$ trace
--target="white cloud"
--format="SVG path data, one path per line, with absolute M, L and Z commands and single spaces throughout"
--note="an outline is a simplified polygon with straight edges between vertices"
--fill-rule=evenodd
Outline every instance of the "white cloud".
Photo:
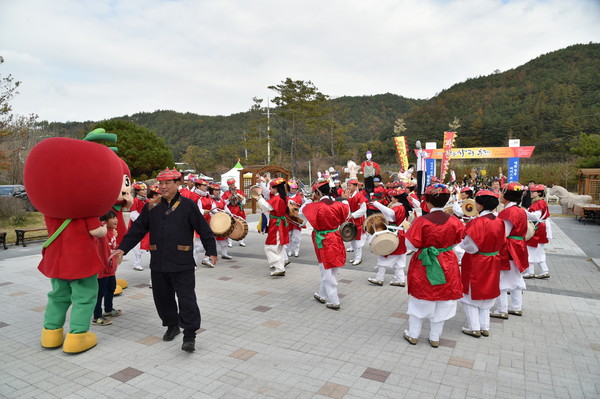
M 332 96 L 376 94 L 390 92 L 412 98 L 428 98 L 464 79 L 516 67 L 542 54 L 574 44 L 600 41 L 600 4 L 594 0 L 458 0 L 454 1 L 410 0 L 355 1 L 333 0 L 277 1 L 273 0 L 169 1 L 159 0 L 101 1 L 52 0 L 0 0 L 0 54 L 6 59 L 0 70 L 2 77 L 9 73 L 22 82 L 19 96 L 12 102 L 14 111 L 21 114 L 37 113 L 43 121 L 95 120 L 139 112 L 166 109 L 212 115 L 226 115 L 247 110 L 253 97 L 275 96 L 267 87 L 288 78 L 310 80 L 324 93 Z

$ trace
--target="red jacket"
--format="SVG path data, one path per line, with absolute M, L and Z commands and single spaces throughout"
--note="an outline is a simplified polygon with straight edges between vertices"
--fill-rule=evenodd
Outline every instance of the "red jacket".
M 545 222 L 538 222 L 536 225 L 535 235 L 529 240 L 525 242 L 527 246 L 536 247 L 540 244 L 545 244 L 549 242 L 547 238 L 547 230 Z M 544 221 L 548 219 L 550 215 L 549 209 L 547 203 L 542 199 L 541 199 L 534 202 L 528 209 L 529 212 L 541 211 L 542 215 L 542 218 Z
M 505 230 L 504 223 L 491 213 L 471 220 L 467 223 L 465 229 L 467 234 L 477 246 L 479 250 L 476 254 L 465 253 L 462 260 L 462 265 L 461 272 L 463 288 L 463 293 L 468 294 L 470 287 L 471 298 L 475 300 L 493 299 L 500 295 L 499 282 L 501 261 L 499 253 L 493 256 L 486 255 L 479 253 L 481 252 L 489 254 L 499 252 L 505 244 Z
M 510 270 L 510 260 L 514 260 L 518 269 L 522 272 L 528 268 L 528 254 L 524 238 L 527 231 L 527 217 L 525 211 L 518 206 L 513 205 L 504 209 L 498 216 L 501 220 L 509 220 L 513 226 L 511 231 L 501 252 L 501 270 Z
M 117 249 L 115 232 L 111 229 L 107 229 L 107 233 L 104 237 L 96 238 L 98 244 L 98 248 L 100 256 L 103 261 L 105 267 L 98 274 L 98 278 L 102 278 L 111 276 L 115 276 L 118 265 L 115 258 L 114 258 L 109 261 L 108 258 L 111 253 L 111 251 Z
M 73 219 L 58 237 L 46 248 L 42 249 L 42 259 L 37 269 L 47 277 L 69 280 L 81 279 L 97 275 L 104 267 L 104 263 L 99 254 L 96 238 L 89 234 L 89 230 L 94 230 L 102 225 L 98 217 L 89 217 L 91 218 Z M 45 222 L 50 236 L 60 227 L 64 220 L 45 216 Z
M 343 266 L 346 261 L 346 250 L 338 228 L 347 218 L 349 214 L 349 210 L 348 206 L 340 202 L 333 201 L 327 197 L 322 200 L 308 204 L 303 209 L 303 213 L 314 229 L 312 234 L 313 244 L 316 254 L 319 263 L 323 263 L 325 269 L 329 269 Z M 318 248 L 317 241 L 317 231 L 328 232 L 323 234 L 322 248 Z
M 267 201 L 273 209 L 269 214 L 269 221 L 268 225 L 267 238 L 264 245 L 277 245 L 277 233 L 279 236 L 279 245 L 285 245 L 289 243 L 289 230 L 286 224 L 289 224 L 285 218 L 287 210 L 287 203 L 278 195 L 272 195 L 270 199 Z
M 463 290 L 457 258 L 453 250 L 441 252 L 437 258 L 445 276 L 446 284 L 432 285 L 427 278 L 426 268 L 419 258 L 423 248 L 432 247 L 443 249 L 460 243 L 464 236 L 464 224 L 458 219 L 440 210 L 415 219 L 405 236 L 418 251 L 412 255 L 408 270 L 408 294 L 419 299 L 431 301 L 438 301 L 455 300 L 461 298 Z

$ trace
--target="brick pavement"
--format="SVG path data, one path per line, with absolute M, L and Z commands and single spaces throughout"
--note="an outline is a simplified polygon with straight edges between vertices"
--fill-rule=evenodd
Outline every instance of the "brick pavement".
M 262 247 L 265 238 L 251 229 L 246 248 L 235 246 L 229 250 L 233 260 L 221 260 L 215 269 L 199 267 L 196 273 L 198 300 L 203 318 L 202 329 L 197 338 L 196 352 L 191 355 L 180 350 L 181 336 L 169 343 L 161 340 L 164 331 L 154 309 L 147 271 L 132 271 L 131 253 L 121 266 L 117 277 L 127 279 L 130 285 L 114 303 L 125 312 L 109 326 L 91 326 L 100 339 L 97 347 L 80 355 L 66 355 L 60 350 L 44 350 L 38 345 L 49 281 L 36 270 L 40 255 L 15 257 L 0 261 L 0 336 L 5 343 L 0 348 L 0 396 L 11 398 L 155 398 L 260 398 L 265 397 L 288 398 L 512 398 L 517 397 L 600 398 L 600 271 L 556 225 L 555 239 L 548 249 L 548 261 L 552 277 L 547 280 L 528 280 L 529 289 L 524 293 L 524 316 L 493 321 L 490 338 L 473 338 L 460 333 L 465 319 L 461 309 L 445 326 L 440 347 L 433 350 L 423 338 L 415 347 L 402 340 L 402 330 L 407 326 L 407 296 L 405 288 L 367 284 L 375 257 L 366 253 L 362 268 L 344 268 L 340 275 L 341 311 L 330 311 L 311 297 L 318 285 L 319 274 L 307 232 L 303 236 L 301 258 L 293 258 L 285 278 L 270 278 Z

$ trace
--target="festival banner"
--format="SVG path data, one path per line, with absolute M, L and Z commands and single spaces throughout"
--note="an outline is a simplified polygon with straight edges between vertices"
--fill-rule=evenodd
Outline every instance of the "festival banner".
M 444 132 L 443 150 L 442 148 L 443 153 L 441 165 L 440 180 L 443 181 L 445 180 L 445 176 L 448 169 L 449 161 L 451 157 L 451 152 L 454 142 L 456 136 L 456 132 Z
M 425 160 L 425 169 L 427 176 L 426 184 L 428 187 L 431 183 L 431 177 L 436 176 L 436 160 L 434 159 L 429 159 L 429 158 Z
M 407 142 L 405 136 L 397 136 L 399 137 L 394 137 L 394 141 L 396 146 L 401 168 L 406 171 L 409 165 L 407 156 L 408 148 Z
M 525 147 L 485 147 L 463 148 L 455 148 L 450 150 L 450 159 L 461 159 L 484 158 L 528 158 L 532 156 L 535 146 L 527 146 Z M 429 149 L 423 149 L 427 154 L 427 158 L 438 159 L 443 159 L 444 149 L 437 149 L 433 150 Z
M 507 183 L 510 182 L 518 182 L 519 180 L 520 164 L 520 159 L 515 157 L 516 158 L 509 158 L 508 163 L 508 178 Z

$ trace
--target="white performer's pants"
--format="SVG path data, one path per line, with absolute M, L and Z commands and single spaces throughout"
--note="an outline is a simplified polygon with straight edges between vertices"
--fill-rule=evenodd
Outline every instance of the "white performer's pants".
M 479 331 L 484 330 L 489 331 L 490 327 L 490 318 L 489 313 L 496 300 L 497 299 L 475 300 L 472 299 L 470 293 L 464 295 L 459 301 L 461 304 L 466 315 L 466 325 L 464 329 L 472 331 Z
M 219 249 L 221 253 L 221 256 L 228 256 L 228 240 L 216 240 L 217 246 Z
M 318 295 L 323 298 L 327 298 L 327 303 L 335 305 L 339 305 L 340 303 L 338 294 L 337 289 L 337 280 L 338 268 L 325 269 L 323 263 L 319 263 L 320 271 L 320 286 L 318 291 Z
M 287 259 L 287 255 L 284 250 L 284 246 L 280 244 L 279 235 L 277 238 L 277 244 L 273 245 L 265 245 L 265 252 L 269 266 L 275 269 L 276 272 L 284 272 L 285 270 L 284 263 Z
M 386 257 L 382 256 L 378 256 L 377 264 L 376 268 L 377 270 L 377 274 L 375 278 L 378 281 L 384 281 L 386 269 L 390 268 L 393 270 L 394 276 L 392 282 L 406 282 L 406 276 L 404 271 L 406 264 L 406 254 L 399 255 L 390 255 Z
M 198 264 L 198 259 L 202 258 L 203 261 L 208 261 L 211 259 L 207 256 L 202 256 L 201 254 L 204 250 L 204 248 L 201 240 L 200 237 L 195 237 L 194 240 L 194 246 L 193 253 L 194 259 Z
M 522 309 L 522 290 L 526 289 L 526 284 L 521 274 L 514 261 L 510 259 L 510 270 L 500 270 L 500 288 L 501 292 L 500 295 L 497 299 L 494 313 L 507 313 L 508 310 L 521 311 Z M 509 306 L 508 302 L 507 290 L 511 292 L 511 302 Z
M 437 301 L 429 301 L 419 299 L 409 296 L 408 310 L 409 320 L 409 329 L 404 331 L 412 338 L 419 338 L 424 320 L 429 318 L 430 324 L 430 330 L 429 339 L 433 341 L 439 341 L 445 321 L 455 316 L 457 305 L 457 300 Z
M 290 239 L 290 243 L 287 245 L 288 249 L 288 254 L 290 257 L 293 253 L 297 257 L 299 253 L 299 249 L 301 241 L 301 230 L 295 229 L 290 229 L 289 235 Z
M 535 264 L 538 263 L 543 273 L 548 273 L 548 267 L 546 261 L 546 256 L 544 248 L 544 244 L 538 244 L 538 247 L 527 246 L 528 253 L 529 267 L 524 273 L 534 275 L 535 273 Z
M 139 268 L 143 269 L 143 267 L 141 264 L 141 262 L 143 251 L 141 248 L 141 244 L 139 243 L 133 248 L 134 258 L 134 268 Z
M 354 259 L 357 260 L 362 260 L 362 250 L 366 240 L 366 233 L 363 232 L 361 235 L 361 239 L 351 241 L 350 243 L 355 255 Z

